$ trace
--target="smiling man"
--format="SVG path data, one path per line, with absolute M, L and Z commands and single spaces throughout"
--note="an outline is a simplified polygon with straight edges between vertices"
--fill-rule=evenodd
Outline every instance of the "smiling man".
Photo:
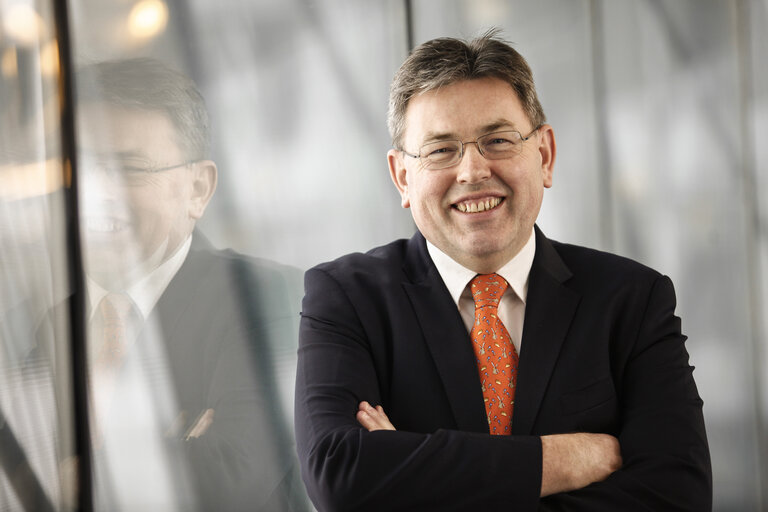
M 306 272 L 296 394 L 296 433 L 303 478 L 318 510 L 509 510 L 630 511 L 711 509 L 711 475 L 708 449 L 699 398 L 675 309 L 675 294 L 669 278 L 626 258 L 549 240 L 535 224 L 545 190 L 552 186 L 556 147 L 553 129 L 546 122 L 527 63 L 514 49 L 491 33 L 469 42 L 444 37 L 417 46 L 395 76 L 390 93 L 389 126 L 394 148 L 388 152 L 389 169 L 404 208 L 410 208 L 418 230 L 414 237 L 318 266 Z
M 77 75 L 81 229 L 84 251 L 88 298 L 89 381 L 92 394 L 95 501 L 99 510 L 230 510 L 299 511 L 308 509 L 298 476 L 288 414 L 279 399 L 286 372 L 290 384 L 299 296 L 294 285 L 295 269 L 214 247 L 195 226 L 205 213 L 217 185 L 217 167 L 210 158 L 208 114 L 202 97 L 191 79 L 154 59 L 141 58 L 97 63 L 82 68 Z

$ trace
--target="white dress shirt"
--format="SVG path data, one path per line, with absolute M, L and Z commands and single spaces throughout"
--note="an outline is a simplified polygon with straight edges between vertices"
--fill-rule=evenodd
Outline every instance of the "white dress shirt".
M 530 237 L 518 254 L 495 272 L 500 275 L 508 282 L 509 287 L 502 297 L 498 310 L 499 317 L 506 328 L 519 355 L 520 354 L 529 276 L 535 253 L 535 238 L 533 229 Z M 427 249 L 439 273 L 458 308 L 468 332 L 471 332 L 474 321 L 474 301 L 468 286 L 477 273 L 461 265 L 452 259 L 427 240 Z
M 144 319 L 146 319 L 165 290 L 184 262 L 191 246 L 191 234 L 179 247 L 173 255 L 150 272 L 129 286 L 124 292 L 129 296 L 136 306 Z M 87 284 L 91 315 L 92 316 L 101 301 L 109 292 L 91 279 L 87 277 Z

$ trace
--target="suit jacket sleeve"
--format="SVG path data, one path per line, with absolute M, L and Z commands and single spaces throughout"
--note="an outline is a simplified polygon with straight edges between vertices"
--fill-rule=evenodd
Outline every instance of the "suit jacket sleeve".
M 652 285 L 634 338 L 615 345 L 614 381 L 619 383 L 620 415 L 616 432 L 622 451 L 623 467 L 606 480 L 577 491 L 552 496 L 542 500 L 540 510 L 555 511 L 708 511 L 712 509 L 712 487 L 710 461 L 702 411 L 702 402 L 698 394 L 684 344 L 686 337 L 681 334 L 680 320 L 675 314 L 675 294 L 671 281 L 665 276 L 659 276 Z
M 476 510 L 515 503 L 517 511 L 536 510 L 540 490 L 541 458 L 540 439 L 534 436 L 505 437 L 443 429 L 430 433 L 380 431 L 368 432 L 359 425 L 355 417 L 360 400 L 381 403 L 380 381 L 376 361 L 386 360 L 387 354 L 374 352 L 381 347 L 372 347 L 355 307 L 339 283 L 325 271 L 313 269 L 306 273 L 296 387 L 296 436 L 303 477 L 310 495 L 319 511 L 363 510 L 367 511 L 386 510 Z

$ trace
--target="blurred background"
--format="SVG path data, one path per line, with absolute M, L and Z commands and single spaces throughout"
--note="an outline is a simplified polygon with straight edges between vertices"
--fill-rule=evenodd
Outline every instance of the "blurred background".
M 385 155 L 390 143 L 385 124 L 389 80 L 412 46 L 438 36 L 472 37 L 494 26 L 526 57 L 533 70 L 540 98 L 559 145 L 553 188 L 546 193 L 538 224 L 550 238 L 596 247 L 638 260 L 672 277 L 706 418 L 713 465 L 715 511 L 768 511 L 768 351 L 768 117 L 768 1 L 757 0 L 247 0 L 0 0 L 0 319 L 0 510 L 67 510 L 72 507 L 73 469 L 66 461 L 76 448 L 78 386 L 72 379 L 82 332 L 71 326 L 84 304 L 52 322 L 50 312 L 83 286 L 78 257 L 68 143 L 82 135 L 63 114 L 70 110 L 78 120 L 79 103 L 68 103 L 67 86 L 77 99 L 78 73 L 61 73 L 106 60 L 151 56 L 194 79 L 210 110 L 211 158 L 218 165 L 218 188 L 198 227 L 216 248 L 228 248 L 300 271 L 322 261 L 412 235 L 414 226 L 389 179 Z M 285 425 L 291 425 L 292 359 L 296 341 L 287 337 L 269 362 L 279 384 L 273 388 Z M 32 337 L 43 329 L 55 344 L 54 356 L 31 358 Z M 185 509 L 190 503 L 174 503 L 174 492 L 159 491 L 164 510 Z M 167 451 L 168 473 L 185 460 Z

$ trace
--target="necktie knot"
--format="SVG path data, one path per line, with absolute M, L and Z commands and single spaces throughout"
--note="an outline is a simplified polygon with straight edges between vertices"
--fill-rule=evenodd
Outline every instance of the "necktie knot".
M 108 293 L 101 301 L 98 307 L 99 313 L 106 323 L 113 323 L 123 321 L 127 318 L 135 306 L 132 300 L 125 293 Z
M 97 359 L 103 363 L 114 364 L 122 359 L 129 344 L 140 321 L 141 316 L 135 304 L 129 296 L 123 293 L 110 293 L 105 296 L 98 305 L 95 321 L 96 329 L 93 331 L 95 335 Z
M 475 304 L 475 308 L 490 307 L 497 308 L 502 296 L 508 287 L 508 283 L 504 278 L 494 272 L 493 274 L 481 274 L 476 276 L 471 282 L 471 293 Z

